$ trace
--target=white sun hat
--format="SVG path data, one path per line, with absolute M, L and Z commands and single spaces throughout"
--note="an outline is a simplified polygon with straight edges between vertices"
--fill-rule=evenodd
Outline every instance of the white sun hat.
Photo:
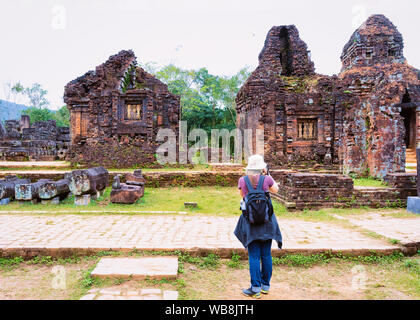
M 246 170 L 262 170 L 266 168 L 267 166 L 268 165 L 264 162 L 264 158 L 260 155 L 254 155 L 248 158 L 248 165 L 246 168 Z

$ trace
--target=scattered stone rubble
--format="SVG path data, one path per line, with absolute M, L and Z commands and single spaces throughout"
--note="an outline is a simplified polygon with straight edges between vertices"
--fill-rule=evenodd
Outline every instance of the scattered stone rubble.
M 11 200 L 26 201 L 30 201 L 35 204 L 41 201 L 44 204 L 58 204 L 63 200 L 67 198 L 70 194 L 74 195 L 76 205 L 89 205 L 91 198 L 96 199 L 103 195 L 105 190 L 109 185 L 109 172 L 103 167 L 97 167 L 83 170 L 76 170 L 64 174 L 64 178 L 55 181 L 51 179 L 39 179 L 35 182 L 31 183 L 30 179 L 19 179 L 14 176 L 7 176 L 4 180 L 0 180 L 0 198 L 1 204 L 8 204 Z M 144 195 L 146 181 L 142 174 L 142 170 L 136 170 L 132 173 L 126 173 L 124 179 L 125 183 L 120 182 L 121 175 L 115 175 L 110 197 L 111 203 L 134 204 Z
M 23 114 L 20 120 L 6 120 L 4 127 L 0 122 L 0 160 L 7 161 L 22 161 L 31 160 L 50 161 L 65 158 L 70 144 L 70 129 L 67 127 L 57 127 L 56 122 L 52 120 L 30 124 L 30 117 Z
M 39 193 L 42 187 L 46 184 L 52 182 L 51 180 L 41 179 L 36 182 L 32 183 L 24 183 L 16 184 L 15 187 L 15 199 L 19 201 L 31 201 L 36 204 L 39 200 Z
M 8 204 L 10 201 L 15 199 L 15 186 L 21 184 L 25 184 L 30 183 L 30 179 L 19 179 L 18 177 L 14 176 L 7 176 L 4 180 L 0 180 L 0 198 L 1 204 Z
M 104 191 L 109 184 L 109 174 L 107 170 L 103 167 L 98 167 L 82 170 L 75 170 L 69 173 L 65 173 L 65 179 L 69 181 L 69 189 L 75 197 L 75 205 L 86 205 L 90 203 L 91 197 L 98 198 L 103 195 Z
M 129 204 L 133 204 L 137 202 L 144 194 L 145 182 L 146 182 L 142 175 L 142 170 L 137 170 L 132 174 L 127 175 L 125 179 L 127 183 L 120 183 L 120 175 L 114 176 L 114 182 L 112 185 L 112 190 L 110 196 L 110 200 L 112 203 Z

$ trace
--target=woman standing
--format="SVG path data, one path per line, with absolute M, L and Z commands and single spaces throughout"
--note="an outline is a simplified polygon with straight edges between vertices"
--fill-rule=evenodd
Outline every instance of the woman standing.
M 250 276 L 251 280 L 251 287 L 242 291 L 244 295 L 258 299 L 261 298 L 261 294 L 269 294 L 270 282 L 272 274 L 272 258 L 271 254 L 272 240 L 276 240 L 280 250 L 282 247 L 282 236 L 275 216 L 273 212 L 261 223 L 256 224 L 246 211 L 242 204 L 243 213 L 239 220 L 234 233 L 239 240 L 248 251 Z M 266 193 L 270 192 L 277 193 L 279 189 L 277 184 L 271 176 L 267 175 L 267 165 L 264 161 L 263 157 L 259 155 L 253 155 L 249 159 L 245 177 L 240 178 L 238 184 L 240 195 L 244 198 L 244 202 L 247 203 L 249 195 L 261 189 Z M 271 208 L 267 208 L 268 211 L 272 210 L 271 201 L 268 194 L 268 203 Z

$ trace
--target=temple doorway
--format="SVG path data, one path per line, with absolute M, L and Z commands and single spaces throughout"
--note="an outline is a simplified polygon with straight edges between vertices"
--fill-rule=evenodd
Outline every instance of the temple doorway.
M 401 115 L 404 119 L 404 124 L 406 133 L 405 136 L 405 144 L 408 150 L 409 149 L 415 149 L 416 145 L 415 133 L 416 123 L 416 115 L 415 108 L 403 108 L 401 114 Z
M 416 108 L 410 107 L 403 107 L 401 112 L 401 116 L 402 116 L 404 120 L 405 134 L 404 141 L 406 148 L 406 165 L 411 167 L 416 165 L 417 160 L 416 157 Z

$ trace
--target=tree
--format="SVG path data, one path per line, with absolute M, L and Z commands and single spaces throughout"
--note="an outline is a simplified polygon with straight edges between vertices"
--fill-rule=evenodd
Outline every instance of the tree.
M 31 124 L 35 122 L 52 120 L 53 118 L 53 111 L 47 108 L 28 107 L 30 108 L 25 109 L 22 113 L 26 115 L 29 115 L 31 120 Z
M 212 129 L 226 129 L 233 130 L 236 126 L 236 108 L 235 99 L 240 87 L 241 87 L 250 74 L 248 68 L 243 68 L 236 74 L 232 76 L 217 76 L 210 74 L 206 68 L 202 68 L 197 70 L 185 70 L 173 65 L 169 65 L 159 69 L 153 62 L 145 65 L 145 69 L 149 72 L 155 74 L 158 79 L 167 84 L 170 92 L 181 96 L 182 120 L 188 121 L 190 130 L 197 128 L 205 129 L 209 134 Z
M 21 83 L 19 82 L 15 83 L 11 89 L 13 93 L 14 92 L 16 94 L 21 94 L 23 93 L 25 89 Z
M 49 106 L 50 104 L 48 100 L 47 101 L 46 96 L 48 92 L 46 90 L 42 89 L 42 87 L 39 83 L 35 83 L 31 86 L 33 87 L 28 87 L 23 90 L 23 92 L 28 98 L 30 102 L 31 107 L 40 108 L 45 108 Z
M 9 82 L 3 84 L 4 99 L 9 102 L 18 103 L 19 97 L 23 95 L 24 88 L 20 82 L 18 82 L 14 84 L 13 83 L 9 81 Z
M 69 112 L 65 105 L 58 110 L 54 111 L 47 108 L 40 108 L 30 107 L 23 111 L 23 114 L 29 115 L 32 123 L 42 121 L 55 120 L 58 127 L 68 127 L 70 124 L 69 118 L 70 118 Z
M 53 118 L 55 121 L 56 119 L 57 126 L 62 127 L 66 127 L 70 126 L 70 115 L 69 111 L 66 106 L 64 106 L 62 107 L 54 113 Z

